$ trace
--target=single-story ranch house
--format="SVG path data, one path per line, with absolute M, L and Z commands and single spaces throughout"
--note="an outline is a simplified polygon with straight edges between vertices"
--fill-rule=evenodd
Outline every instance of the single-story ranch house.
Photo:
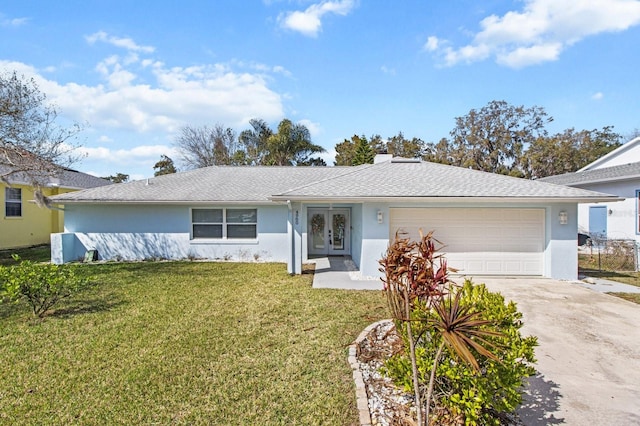
M 609 202 L 619 200 L 616 196 L 579 189 L 427 162 L 378 156 L 377 163 L 351 167 L 250 167 L 216 166 L 55 196 L 51 201 L 65 207 L 65 232 L 52 235 L 52 262 L 61 263 L 81 259 L 87 250 L 97 250 L 101 260 L 158 258 L 177 259 L 195 258 L 286 262 L 289 272 L 299 274 L 305 261 L 315 256 L 350 255 L 364 278 L 380 276 L 378 261 L 399 229 L 417 239 L 419 229 L 435 231 L 434 236 L 443 243 L 449 265 L 465 275 L 530 275 L 566 279 L 577 279 L 577 204 L 587 202 Z

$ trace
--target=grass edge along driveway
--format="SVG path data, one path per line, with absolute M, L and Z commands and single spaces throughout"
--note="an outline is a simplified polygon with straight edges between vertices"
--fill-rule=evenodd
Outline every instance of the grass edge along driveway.
M 367 324 L 387 316 L 382 293 L 311 289 L 311 275 L 289 276 L 282 264 L 161 262 L 157 263 L 120 263 L 80 266 L 93 277 L 96 286 L 54 308 L 54 312 L 42 321 L 31 319 L 28 309 L 21 305 L 0 305 L 0 363 L 4 370 L 0 378 L 0 423 L 39 424 L 342 424 L 357 424 L 357 416 L 351 372 L 346 360 L 347 347 Z

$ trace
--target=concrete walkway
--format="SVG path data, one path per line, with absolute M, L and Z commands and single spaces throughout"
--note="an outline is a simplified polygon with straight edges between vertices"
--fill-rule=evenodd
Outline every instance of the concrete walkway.
M 630 285 L 614 281 L 591 277 L 581 277 L 581 281 L 573 282 L 581 286 L 598 292 L 605 293 L 615 292 L 628 293 L 640 293 L 640 287 Z
M 360 273 L 350 257 L 340 256 L 331 256 L 311 259 L 308 261 L 316 264 L 313 283 L 313 288 L 326 288 L 352 290 L 382 290 L 382 283 L 379 278 L 363 277 Z
M 491 278 L 479 277 L 473 281 L 479 283 L 485 282 L 489 289 L 502 293 L 506 299 L 515 301 L 523 315 L 524 326 L 522 330 L 524 335 L 536 335 L 540 343 L 536 350 L 538 375 L 529 380 L 524 402 L 518 411 L 525 426 L 536 426 L 560 424 L 573 425 L 640 425 L 640 330 L 640 306 L 616 297 L 587 290 L 574 282 L 560 281 L 542 278 Z

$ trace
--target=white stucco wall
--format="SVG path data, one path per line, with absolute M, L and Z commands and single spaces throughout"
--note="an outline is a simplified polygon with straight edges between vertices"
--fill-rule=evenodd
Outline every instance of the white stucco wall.
M 551 205 L 546 208 L 545 224 L 546 230 L 546 245 L 544 255 L 544 276 L 551 278 L 565 280 L 576 280 L 578 276 L 577 231 L 578 216 L 576 203 L 560 203 Z M 567 213 L 568 220 L 568 224 L 561 224 L 559 218 L 561 210 Z
M 581 204 L 578 211 L 579 221 L 578 225 L 580 232 L 589 233 L 589 216 L 590 206 L 605 206 L 607 211 L 607 238 L 614 239 L 634 239 L 640 242 L 640 235 L 637 231 L 638 221 L 638 209 L 636 195 L 636 191 L 640 189 L 640 181 L 628 181 L 624 182 L 615 182 L 586 185 L 581 186 L 581 188 L 612 194 L 625 198 L 625 200 L 621 202 Z
M 546 204 L 468 203 L 407 204 L 371 203 L 363 205 L 362 244 L 362 258 L 359 266 L 363 276 L 380 277 L 378 261 L 386 251 L 389 241 L 389 209 L 393 207 L 408 207 L 412 208 L 427 207 L 450 208 L 461 207 L 469 208 L 478 207 L 517 208 L 543 208 L 545 212 L 545 247 L 543 255 L 544 260 L 543 275 L 551 278 L 567 280 L 577 280 L 577 203 L 559 203 L 551 205 Z M 561 225 L 559 219 L 560 211 L 567 212 L 569 222 L 565 225 Z M 377 224 L 377 211 L 383 211 L 383 224 Z
M 293 203 L 290 210 L 287 205 L 251 206 L 226 206 L 231 207 L 254 207 L 258 209 L 258 238 L 254 240 L 190 240 L 190 205 L 68 205 L 65 212 L 65 233 L 52 236 L 52 252 L 59 261 L 75 260 L 90 249 L 97 249 L 101 259 L 141 260 L 148 258 L 184 259 L 191 258 L 276 261 L 289 263 L 291 273 L 300 273 L 301 262 L 306 260 L 307 229 L 307 210 L 311 205 Z M 394 207 L 454 207 L 545 208 L 544 276 L 569 280 L 577 278 L 577 207 L 575 203 L 547 205 L 542 204 L 438 203 L 434 204 L 416 203 L 395 204 L 387 203 L 366 203 L 339 206 L 351 209 L 351 238 L 352 256 L 364 277 L 380 277 L 378 260 L 384 255 L 389 243 L 389 208 Z M 565 225 L 558 223 L 560 211 L 567 211 L 569 223 Z M 378 224 L 378 212 L 382 212 L 383 222 Z M 292 239 L 295 245 L 292 252 Z
M 362 206 L 362 216 L 363 220 L 362 227 L 362 253 L 360 265 L 361 274 L 366 277 L 379 277 L 383 275 L 379 270 L 380 266 L 378 262 L 386 252 L 389 244 L 389 204 L 383 203 L 369 203 Z M 378 211 L 382 211 L 383 219 L 382 223 L 378 223 L 377 217 Z
M 58 258 L 69 257 L 60 252 L 73 245 L 74 257 L 86 250 L 97 249 L 101 260 L 140 260 L 150 258 L 180 259 L 193 258 L 239 260 L 254 260 L 287 262 L 289 245 L 287 238 L 287 206 L 282 205 L 262 206 L 239 205 L 217 207 L 257 208 L 257 240 L 202 240 L 190 238 L 190 207 L 204 208 L 209 206 L 169 205 L 79 205 L 72 204 L 65 207 L 65 233 L 75 236 L 76 244 L 62 245 L 63 249 L 53 248 Z M 71 237 L 60 237 L 61 245 Z M 58 244 L 58 237 L 53 237 L 52 243 Z

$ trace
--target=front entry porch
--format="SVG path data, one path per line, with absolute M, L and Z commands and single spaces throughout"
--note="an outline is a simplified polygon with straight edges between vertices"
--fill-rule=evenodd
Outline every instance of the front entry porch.
M 351 255 L 351 225 L 350 210 L 343 208 L 308 208 L 308 257 L 327 255 Z
M 360 272 L 350 256 L 310 256 L 309 262 L 315 264 L 315 269 L 313 283 L 313 288 L 326 288 L 352 290 L 382 290 L 382 281 L 378 278 L 363 278 Z

